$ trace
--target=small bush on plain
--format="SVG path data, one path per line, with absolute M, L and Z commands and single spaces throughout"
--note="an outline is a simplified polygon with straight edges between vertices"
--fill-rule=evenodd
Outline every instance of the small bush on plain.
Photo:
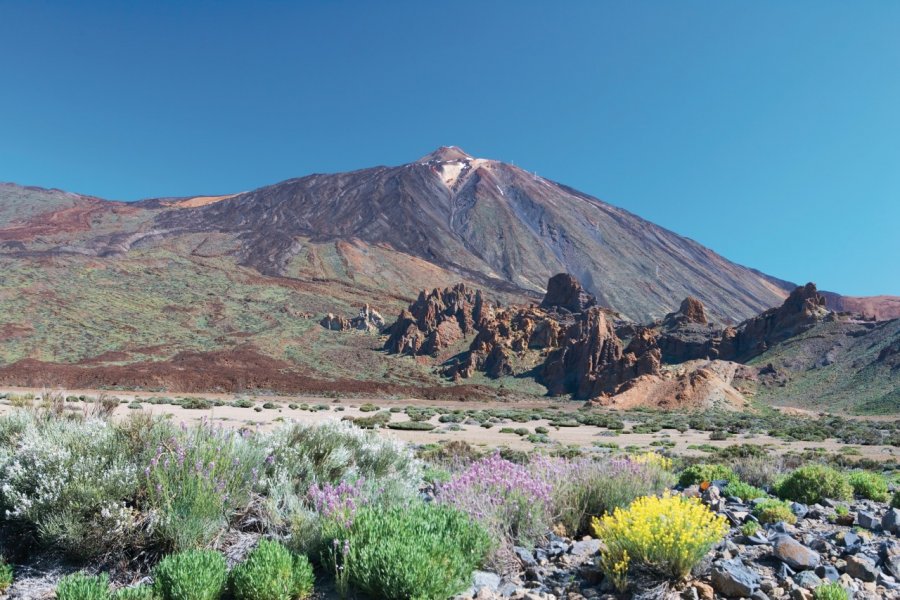
M 660 497 L 640 497 L 626 509 L 619 509 L 599 519 L 595 517 L 592 522 L 594 534 L 605 543 L 606 549 L 601 558 L 601 565 L 611 578 L 622 577 L 623 562 L 625 571 L 630 563 L 660 571 L 664 575 L 680 580 L 687 576 L 692 568 L 705 556 L 714 545 L 721 541 L 728 529 L 725 519 L 711 511 L 697 500 L 667 493 Z
M 113 600 L 156 600 L 156 595 L 152 586 L 146 585 L 138 585 L 136 586 L 120 588 L 114 592 L 112 596 Z
M 12 566 L 8 564 L 2 556 L 0 556 L 0 594 L 4 593 L 9 589 L 13 582 L 14 576 Z
M 349 527 L 333 522 L 327 528 L 327 539 L 333 540 L 341 550 L 325 556 L 327 566 L 345 573 L 350 586 L 375 598 L 402 600 L 413 598 L 424 600 L 444 600 L 461 591 L 470 584 L 472 573 L 486 556 L 491 545 L 489 534 L 463 513 L 447 506 L 417 503 L 411 506 L 382 509 L 367 507 L 360 510 Z
M 222 596 L 227 582 L 226 562 L 220 553 L 210 550 L 188 550 L 165 557 L 154 569 L 154 589 L 160 600 L 217 600 Z
M 849 600 L 850 596 L 847 590 L 837 582 L 830 583 L 825 583 L 819 586 L 814 590 L 813 595 L 815 600 Z
M 708 481 L 720 481 L 718 480 L 730 481 L 737 478 L 733 470 L 728 466 L 719 464 L 699 464 L 690 466 L 680 473 L 678 483 L 681 486 L 686 487 Z
M 108 576 L 105 574 L 94 576 L 81 573 L 75 573 L 66 576 L 61 579 L 57 586 L 56 595 L 57 600 L 107 600 L 111 597 Z
M 437 490 L 437 502 L 460 510 L 481 523 L 500 543 L 491 559 L 492 564 L 501 569 L 512 564 L 513 556 L 512 545 L 532 546 L 544 535 L 551 525 L 552 507 L 551 484 L 531 473 L 527 467 L 505 460 L 498 453 L 474 462 Z
M 739 498 L 744 501 L 754 500 L 754 499 L 767 497 L 768 495 L 764 490 L 738 480 L 731 480 L 722 492 L 727 496 L 733 496 Z
M 305 556 L 295 556 L 282 545 L 274 541 L 262 540 L 256 548 L 252 551 L 244 562 L 236 566 L 231 573 L 233 594 L 236 600 L 297 600 L 308 597 L 312 590 L 314 578 L 312 568 Z
M 755 506 L 753 512 L 761 524 L 772 524 L 780 522 L 784 522 L 790 524 L 796 523 L 797 518 L 787 502 L 775 499 L 766 499 Z
M 591 517 L 600 516 L 617 508 L 624 508 L 638 497 L 659 494 L 672 484 L 671 461 L 653 452 L 633 457 L 593 459 L 589 458 L 578 458 L 570 460 L 559 458 L 534 457 L 529 467 L 540 479 L 549 485 L 551 492 L 551 502 L 554 521 L 561 523 L 569 534 L 573 536 L 588 530 Z
M 856 496 L 867 499 L 880 502 L 887 501 L 889 497 L 888 484 L 887 478 L 880 474 L 868 471 L 854 471 L 849 475 L 848 480 Z
M 775 492 L 781 498 L 809 504 L 819 503 L 825 499 L 848 500 L 852 497 L 852 489 L 846 477 L 841 473 L 829 467 L 814 464 L 801 467 L 793 471 L 776 483 Z

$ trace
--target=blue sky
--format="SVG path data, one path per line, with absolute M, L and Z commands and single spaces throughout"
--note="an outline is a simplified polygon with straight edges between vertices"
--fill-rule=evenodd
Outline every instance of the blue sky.
M 235 192 L 305 174 L 408 162 L 441 145 L 458 145 L 474 155 L 506 160 L 577 188 L 697 240 L 733 260 L 783 278 L 849 294 L 900 293 L 900 3 L 807 1 L 703 2 L 533 2 L 518 0 L 506 2 L 24 2 L 0 2 L 0 180 L 59 188 L 115 199 Z

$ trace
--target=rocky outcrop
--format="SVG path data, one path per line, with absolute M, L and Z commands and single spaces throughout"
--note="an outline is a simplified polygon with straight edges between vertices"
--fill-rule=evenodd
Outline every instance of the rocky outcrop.
M 328 312 L 319 322 L 321 326 L 327 329 L 335 331 L 345 331 L 356 330 L 371 333 L 380 333 L 385 326 L 385 322 L 381 314 L 374 310 L 366 303 L 360 310 L 357 316 L 349 319 L 344 317 L 338 316 Z
M 389 338 L 383 348 L 390 353 L 436 356 L 440 351 L 453 345 L 482 326 L 486 320 L 490 319 L 493 309 L 483 296 L 481 290 L 474 290 L 461 283 L 449 288 L 435 289 L 428 293 L 423 290 L 415 302 L 400 314 L 396 322 L 388 328 Z
M 550 393 L 556 395 L 571 394 L 580 399 L 588 399 L 615 392 L 618 386 L 629 379 L 658 372 L 660 365 L 660 352 L 654 335 L 650 329 L 641 329 L 624 350 L 607 312 L 595 306 L 578 316 L 575 323 L 568 327 L 559 349 L 553 351 L 548 356 L 540 372 L 540 377 Z
M 810 283 L 795 289 L 780 307 L 771 309 L 736 326 L 717 329 L 706 322 L 704 309 L 701 303 L 691 298 L 686 298 L 677 312 L 668 314 L 660 326 L 659 345 L 662 350 L 663 360 L 668 363 L 679 363 L 696 359 L 719 359 L 743 362 L 761 354 L 774 345 L 806 331 L 828 315 L 824 297 L 818 293 L 815 284 Z
M 723 332 L 719 347 L 719 355 L 722 359 L 743 361 L 748 360 L 764 352 L 773 345 L 805 332 L 826 316 L 828 312 L 824 296 L 818 293 L 815 284 L 810 283 L 795 289 L 780 307 L 774 308 L 744 322 L 735 329 L 728 328 Z
M 596 305 L 596 299 L 585 290 L 580 283 L 573 275 L 566 273 L 559 273 L 550 278 L 547 285 L 547 292 L 540 306 L 546 310 L 558 310 L 573 313 L 579 313 L 591 307 Z
M 539 352 L 559 347 L 564 333 L 564 326 L 557 317 L 538 307 L 504 309 L 495 311 L 490 318 L 483 321 L 478 334 L 471 344 L 467 353 L 444 369 L 444 374 L 455 379 L 469 377 L 477 371 L 482 371 L 492 378 L 513 374 L 512 360 L 515 355 L 530 352 Z
M 705 325 L 708 323 L 704 306 L 700 300 L 689 296 L 683 300 L 678 310 L 672 313 L 667 314 L 663 321 L 664 327 L 676 327 L 680 325 L 691 323 Z

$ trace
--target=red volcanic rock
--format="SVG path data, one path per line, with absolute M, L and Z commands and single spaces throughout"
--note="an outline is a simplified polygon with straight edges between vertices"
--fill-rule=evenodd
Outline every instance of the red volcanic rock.
M 689 296 L 683 300 L 678 311 L 666 315 L 663 322 L 665 326 L 675 326 L 688 323 L 702 324 L 704 325 L 708 323 L 704 305 L 698 299 Z
M 764 352 L 773 345 L 804 332 L 828 315 L 824 297 L 818 293 L 814 284 L 810 283 L 792 291 L 782 306 L 770 309 L 736 326 L 719 330 L 696 321 L 702 312 L 702 306 L 693 306 L 688 298 L 676 313 L 669 313 L 663 323 L 658 342 L 666 363 L 678 363 L 701 358 L 746 361 Z
M 387 329 L 389 338 L 384 347 L 390 353 L 421 355 L 436 355 L 439 351 L 452 345 L 481 326 L 491 312 L 490 306 L 484 299 L 480 290 L 473 290 L 461 283 L 451 288 L 435 289 L 428 293 L 421 291 L 417 300 L 401 313 L 396 322 Z
M 579 313 L 596 304 L 596 299 L 586 291 L 575 277 L 567 273 L 560 273 L 550 278 L 547 287 L 547 291 L 540 307 L 547 310 L 557 309 L 575 313 Z
M 357 316 L 351 319 L 335 315 L 331 313 L 326 314 L 320 321 L 320 325 L 327 329 L 337 331 L 344 331 L 355 330 L 378 333 L 384 328 L 385 323 L 383 318 L 378 312 L 374 310 L 366 303 L 360 310 Z
M 809 283 L 792 291 L 782 306 L 768 310 L 756 317 L 749 319 L 738 326 L 733 338 L 726 341 L 731 335 L 727 330 L 723 334 L 723 339 L 720 345 L 720 359 L 741 361 L 747 360 L 763 352 L 773 345 L 804 332 L 813 326 L 827 315 L 826 300 L 817 290 L 815 284 Z
M 556 395 L 572 393 L 578 398 L 585 399 L 595 397 L 612 390 L 618 382 L 616 370 L 623 355 L 622 343 L 616 335 L 612 322 L 603 310 L 595 307 L 579 315 L 575 323 L 567 329 L 562 346 L 549 355 L 542 369 L 541 378 L 551 394 Z

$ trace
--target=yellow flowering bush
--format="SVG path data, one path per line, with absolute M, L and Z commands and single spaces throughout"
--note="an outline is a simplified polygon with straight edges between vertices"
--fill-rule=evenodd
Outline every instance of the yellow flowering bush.
M 643 565 L 656 570 L 665 575 L 680 579 L 684 578 L 715 544 L 722 540 L 728 528 L 725 518 L 714 513 L 695 498 L 687 498 L 667 492 L 661 497 L 643 497 L 636 500 L 626 509 L 617 509 L 611 514 L 592 520 L 592 528 L 596 536 L 605 543 L 606 549 L 601 557 L 600 566 L 613 581 L 623 576 L 612 568 L 624 562 Z
M 657 467 L 663 470 L 670 471 L 672 470 L 672 459 L 655 452 L 647 452 L 644 453 L 633 455 L 629 459 L 636 463 L 649 465 Z

